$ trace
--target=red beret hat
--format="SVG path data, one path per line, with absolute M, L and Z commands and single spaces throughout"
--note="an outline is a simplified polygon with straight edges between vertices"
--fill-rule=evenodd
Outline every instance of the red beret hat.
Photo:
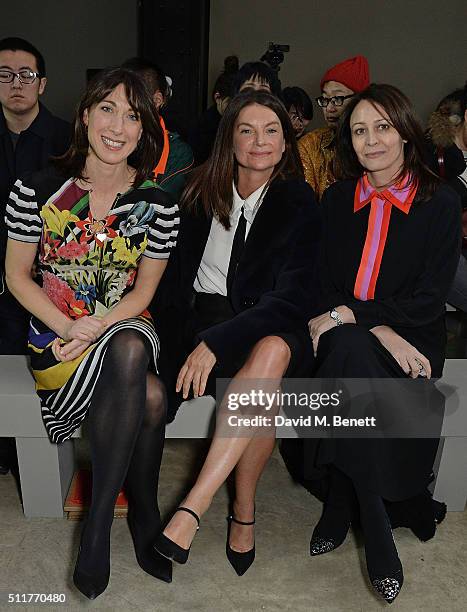
M 335 81 L 343 84 L 354 92 L 359 92 L 364 90 L 369 84 L 369 67 L 367 59 L 362 54 L 348 59 L 330 68 L 322 77 L 320 84 L 322 90 L 325 82 L 330 81 Z

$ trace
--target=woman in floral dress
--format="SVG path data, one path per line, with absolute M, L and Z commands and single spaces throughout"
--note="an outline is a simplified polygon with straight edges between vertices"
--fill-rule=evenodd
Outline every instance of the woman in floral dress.
M 165 391 L 162 383 L 150 370 L 157 360 L 160 345 L 147 308 L 155 292 L 176 239 L 179 211 L 165 192 L 148 179 L 161 148 L 162 136 L 155 107 L 140 78 L 127 70 L 115 69 L 103 72 L 90 83 L 77 110 L 72 146 L 53 168 L 17 180 L 9 199 L 6 218 L 8 226 L 7 279 L 11 292 L 32 314 L 29 338 L 32 368 L 41 402 L 44 423 L 51 441 L 59 444 L 69 438 L 87 416 L 93 473 L 92 503 L 83 533 L 74 576 L 75 585 L 90 599 L 105 591 L 110 576 L 110 532 L 115 502 L 125 479 L 129 503 L 129 523 L 139 564 L 147 572 L 165 581 L 171 581 L 171 565 L 151 548 L 160 526 L 157 488 L 165 425 Z M 37 253 L 40 286 L 30 276 Z

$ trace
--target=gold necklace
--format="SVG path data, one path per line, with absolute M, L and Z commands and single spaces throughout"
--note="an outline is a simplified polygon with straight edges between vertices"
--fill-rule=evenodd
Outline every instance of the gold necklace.
M 123 193 L 117 192 L 115 196 L 113 197 L 111 205 L 107 206 L 105 214 L 96 215 L 93 211 L 96 207 L 91 200 L 94 200 L 94 190 L 91 188 L 89 191 L 88 199 L 89 201 L 89 210 L 92 220 L 98 222 L 102 222 L 108 217 L 114 206 Z

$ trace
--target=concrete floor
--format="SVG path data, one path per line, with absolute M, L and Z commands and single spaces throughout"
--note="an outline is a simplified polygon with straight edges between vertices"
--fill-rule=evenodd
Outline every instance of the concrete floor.
M 218 493 L 196 536 L 187 566 L 174 566 L 174 580 L 169 586 L 143 573 L 137 564 L 125 519 L 115 519 L 112 534 L 112 571 L 110 583 L 105 593 L 91 603 L 74 589 L 71 580 L 79 539 L 80 524 L 60 519 L 24 519 L 12 475 L 0 477 L 0 610 L 80 610 L 85 609 L 121 611 L 229 611 L 278 610 L 340 612 L 381 610 L 387 607 L 369 588 L 362 546 L 351 533 L 342 547 L 331 553 L 312 559 L 308 553 L 309 538 L 320 513 L 320 504 L 305 491 L 291 482 L 279 455 L 276 451 L 260 483 L 257 499 L 256 561 L 244 577 L 238 578 L 225 557 L 227 494 L 225 487 Z M 405 573 L 405 583 L 401 593 L 390 609 L 410 612 L 463 611 L 467 610 L 467 512 L 449 513 L 434 539 L 422 544 L 407 529 L 397 529 L 394 534 Z M 169 440 L 166 445 L 160 487 L 161 510 L 166 514 L 180 501 L 193 476 L 193 467 L 198 464 L 205 447 L 205 441 Z M 22 606 L 5 604 L 7 591 L 34 593 L 65 593 L 67 602 L 62 605 Z

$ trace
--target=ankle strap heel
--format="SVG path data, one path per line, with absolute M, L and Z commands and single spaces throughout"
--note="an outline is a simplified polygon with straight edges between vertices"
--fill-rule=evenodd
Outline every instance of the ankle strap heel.
M 157 552 L 168 559 L 176 562 L 180 564 L 184 564 L 187 562 L 191 546 L 187 549 L 184 549 L 162 533 L 155 540 L 154 547 Z M 189 508 L 180 506 L 176 510 L 176 512 L 181 511 L 188 513 L 197 521 L 197 530 L 199 530 L 200 518 L 194 511 Z
M 247 571 L 254 561 L 255 557 L 255 545 L 251 550 L 244 552 L 238 552 L 233 550 L 229 545 L 230 529 L 232 522 L 244 526 L 251 526 L 255 524 L 255 520 L 247 522 L 236 519 L 232 514 L 227 517 L 228 526 L 226 548 L 226 555 L 228 559 L 238 576 L 242 576 Z
M 189 514 L 196 520 L 197 524 L 197 530 L 199 530 L 200 524 L 200 520 L 199 516 L 191 509 L 186 507 L 184 507 L 181 506 L 176 509 L 176 512 L 181 511 L 187 512 Z

